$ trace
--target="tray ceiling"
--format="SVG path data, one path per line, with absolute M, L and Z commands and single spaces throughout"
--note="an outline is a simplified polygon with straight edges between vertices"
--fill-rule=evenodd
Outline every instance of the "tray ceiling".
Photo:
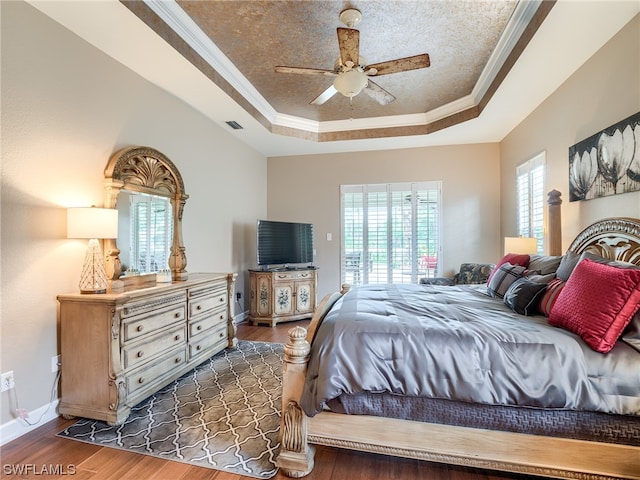
M 277 117 L 276 122 L 266 121 L 268 128 L 278 133 L 309 138 L 310 132 L 320 141 L 354 138 L 428 133 L 475 117 L 480 113 L 482 104 L 508 71 L 508 66 L 530 38 L 536 26 L 553 6 L 553 2 L 502 0 L 469 1 L 409 0 L 389 1 L 372 0 L 350 2 L 327 0 L 226 1 L 178 0 L 174 2 L 122 2 L 196 66 L 209 74 L 212 80 L 230 94 L 243 97 L 248 111 L 254 109 L 266 119 Z M 363 92 L 351 99 L 338 93 L 321 105 L 311 105 L 311 101 L 333 83 L 333 77 L 276 73 L 274 67 L 281 65 L 332 70 L 339 55 L 336 29 L 343 26 L 338 16 L 346 7 L 360 9 L 363 19 L 356 27 L 360 32 L 360 53 L 369 64 L 428 53 L 432 64 L 427 68 L 375 77 L 375 82 L 397 98 L 383 107 Z
M 30 4 L 156 86 L 175 96 L 252 148 L 267 156 L 317 154 L 501 141 L 640 11 L 640 1 L 628 0 L 466 1 L 461 11 L 454 0 L 333 2 L 320 0 L 274 1 L 201 0 L 189 3 L 178 0 L 102 0 L 98 2 L 53 2 L 46 0 L 26 0 Z M 274 66 L 284 64 L 329 68 L 338 55 L 337 32 L 340 10 L 354 6 L 362 11 L 360 47 L 369 64 L 423 52 L 431 56 L 430 68 L 379 77 L 375 80 L 397 97 L 390 109 L 372 104 L 362 92 L 352 104 L 337 94 L 321 107 L 307 105 L 327 85 L 322 78 L 274 73 Z M 487 8 L 500 18 L 487 21 L 487 15 L 473 9 Z M 458 20 L 450 23 L 443 11 L 457 12 Z M 232 130 L 226 122 L 237 121 L 244 129 Z M 475 55 L 469 55 L 464 42 L 470 49 L 482 45 Z M 446 70 L 449 80 L 437 80 Z

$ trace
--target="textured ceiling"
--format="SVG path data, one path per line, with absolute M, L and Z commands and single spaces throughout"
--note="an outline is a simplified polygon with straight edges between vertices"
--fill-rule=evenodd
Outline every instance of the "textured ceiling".
M 202 1 L 178 0 L 178 4 L 212 40 L 277 112 L 317 121 L 324 121 L 423 113 L 445 105 L 471 93 L 500 38 L 518 1 L 512 0 L 488 1 L 380 1 L 374 0 L 347 2 L 322 0 L 306 1 Z M 356 27 L 360 32 L 360 54 L 371 64 L 424 53 L 430 54 L 431 64 L 429 68 L 375 77 L 375 82 L 396 97 L 395 102 L 382 106 L 365 94 L 357 95 L 351 106 L 348 98 L 338 94 L 322 105 L 309 105 L 310 101 L 332 84 L 334 77 L 275 73 L 274 67 L 278 65 L 331 69 L 339 56 L 336 28 L 344 26 L 339 19 L 339 13 L 347 7 L 360 9 L 363 19 Z
M 317 122 L 281 112 L 287 106 L 271 107 L 276 100 L 258 93 L 259 82 L 255 79 L 256 89 L 233 65 L 175 0 L 110 0 L 75 2 L 40 0 L 26 0 L 29 4 L 153 84 L 173 95 L 223 128 L 240 141 L 266 156 L 279 156 L 379 150 L 442 145 L 499 142 L 555 91 L 591 57 L 640 12 L 640 2 L 601 0 L 521 0 L 516 3 L 498 44 L 471 95 L 436 109 L 417 114 L 362 118 Z M 360 26 L 363 53 L 376 40 L 383 39 L 377 51 L 392 43 L 388 38 L 374 35 L 374 40 L 365 39 L 372 32 L 402 34 L 408 28 L 398 30 L 397 25 L 410 24 L 417 17 L 408 6 L 433 4 L 435 8 L 456 7 L 454 0 L 414 2 L 407 1 L 335 3 L 302 0 L 297 2 L 274 2 L 274 8 L 288 5 L 282 18 L 271 21 L 277 26 L 252 33 L 254 39 L 242 42 L 250 65 L 261 61 L 265 51 L 282 51 L 282 55 L 303 56 L 320 54 L 319 38 L 312 38 L 311 47 L 297 50 L 297 45 L 283 40 L 279 35 L 289 32 L 314 32 L 320 23 L 313 15 L 321 15 L 329 33 L 325 42 L 334 51 L 326 56 L 333 63 L 338 52 L 335 30 L 340 24 L 338 16 L 342 9 L 355 5 L 364 12 Z M 197 2 L 223 8 L 217 21 L 233 34 L 233 25 L 239 32 L 246 28 L 241 12 L 249 19 L 254 2 L 229 0 L 221 2 L 203 1 Z M 299 99 L 290 108 L 303 108 L 324 85 L 311 92 L 305 81 L 320 80 L 297 74 L 290 89 L 300 88 Z M 414 44 L 409 40 L 446 20 L 439 16 L 428 21 L 418 21 L 417 31 L 410 31 L 408 39 L 391 46 L 399 48 Z M 395 8 L 398 22 L 386 15 L 380 21 L 385 27 L 368 27 L 379 9 L 367 10 L 370 4 L 386 9 L 388 3 Z M 434 72 L 441 62 L 436 44 L 417 50 L 429 52 L 432 66 L 421 73 Z M 333 4 L 334 11 L 315 11 L 295 16 L 299 8 Z M 264 88 L 278 86 L 287 75 L 273 75 Z M 465 4 L 467 9 L 495 4 L 479 0 Z M 244 126 L 243 130 L 231 130 L 225 123 L 234 119 Z M 466 33 L 465 29 L 451 41 L 473 37 L 472 48 L 479 39 Z M 279 55 L 264 71 L 271 75 L 273 66 L 282 63 Z M 436 96 L 441 95 L 431 84 L 426 91 Z M 435 42 L 444 48 L 450 44 L 439 37 Z M 394 74 L 376 79 L 380 82 L 393 80 Z M 388 56 L 368 58 L 372 62 L 384 61 Z M 272 12 L 263 10 L 255 16 L 269 16 Z M 389 56 L 396 59 L 401 54 L 395 50 Z M 416 71 L 400 74 L 410 79 Z M 393 90 L 399 101 L 405 100 L 398 91 Z M 344 100 L 335 95 L 329 102 Z M 358 109 L 359 95 L 352 108 Z M 523 8 L 531 15 L 520 15 Z M 261 23 L 249 20 L 249 26 Z M 451 82 L 461 82 L 457 75 Z

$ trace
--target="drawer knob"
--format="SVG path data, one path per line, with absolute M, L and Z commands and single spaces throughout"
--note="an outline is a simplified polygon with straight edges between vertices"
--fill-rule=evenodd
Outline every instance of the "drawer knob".
M 175 313 L 174 317 L 177 319 L 181 317 L 181 313 L 180 312 L 176 312 L 178 313 Z
M 138 383 L 141 384 L 145 383 L 144 382 L 144 378 L 142 377 L 141 377 L 138 379 Z
M 179 335 L 177 335 L 174 337 L 175 341 L 179 341 L 181 338 L 181 336 Z
M 224 314 L 222 314 L 218 317 L 222 320 L 224 319 Z
M 138 325 L 136 329 L 138 332 L 142 332 L 144 330 L 144 326 L 142 325 Z
M 222 331 L 219 335 L 220 338 L 223 338 L 224 337 L 224 333 Z
M 201 346 L 199 345 L 197 345 L 196 348 L 197 351 L 201 350 Z
M 224 302 L 224 297 L 220 297 L 219 300 L 220 302 Z
M 143 351 L 139 351 L 137 354 L 138 359 L 139 358 L 143 357 L 144 353 Z
M 202 306 L 201 305 L 197 305 L 196 308 L 196 310 L 201 310 L 202 308 Z
M 177 364 L 180 363 L 181 359 L 180 357 L 176 357 L 175 359 L 175 363 Z
M 195 328 L 199 331 L 203 328 L 201 327 L 203 326 L 199 325 Z

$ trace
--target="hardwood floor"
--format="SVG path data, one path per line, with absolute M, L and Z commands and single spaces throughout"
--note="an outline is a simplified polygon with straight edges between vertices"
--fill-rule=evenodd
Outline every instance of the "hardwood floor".
M 1 469 L 0 478 L 92 479 L 143 480 L 236 480 L 251 478 L 148 456 L 56 437 L 57 433 L 74 422 L 60 417 L 0 448 Z M 363 453 L 320 446 L 316 452 L 316 467 L 306 480 L 416 480 L 420 479 L 439 480 L 476 480 L 523 479 L 528 477 L 400 458 Z M 285 343 L 288 338 L 287 331 L 295 325 L 308 326 L 308 320 L 277 325 L 273 328 L 262 326 L 256 327 L 243 323 L 238 326 L 238 338 L 259 341 Z M 280 473 L 273 479 L 284 480 L 289 478 Z

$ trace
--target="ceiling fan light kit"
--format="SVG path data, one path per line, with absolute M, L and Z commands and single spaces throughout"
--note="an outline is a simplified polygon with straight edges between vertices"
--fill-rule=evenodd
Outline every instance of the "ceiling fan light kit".
M 336 90 L 345 96 L 351 98 L 357 95 L 367 86 L 368 82 L 367 76 L 363 72 L 356 69 L 352 69 L 339 74 L 336 78 L 333 85 Z
M 368 65 L 365 59 L 359 56 L 359 31 L 353 28 L 362 20 L 362 13 L 356 9 L 345 9 L 340 14 L 340 19 L 348 28 L 338 27 L 337 32 L 340 55 L 339 59 L 334 66 L 333 70 L 284 66 L 276 66 L 275 71 L 279 73 L 289 73 L 336 76 L 333 84 L 309 103 L 320 106 L 331 98 L 338 92 L 351 100 L 364 90 L 372 99 L 382 105 L 386 105 L 395 100 L 394 96 L 368 78 L 372 77 L 430 67 L 429 54 L 424 54 Z
M 348 27 L 353 28 L 361 21 L 362 15 L 360 11 L 356 9 L 346 9 L 340 13 L 340 21 Z

